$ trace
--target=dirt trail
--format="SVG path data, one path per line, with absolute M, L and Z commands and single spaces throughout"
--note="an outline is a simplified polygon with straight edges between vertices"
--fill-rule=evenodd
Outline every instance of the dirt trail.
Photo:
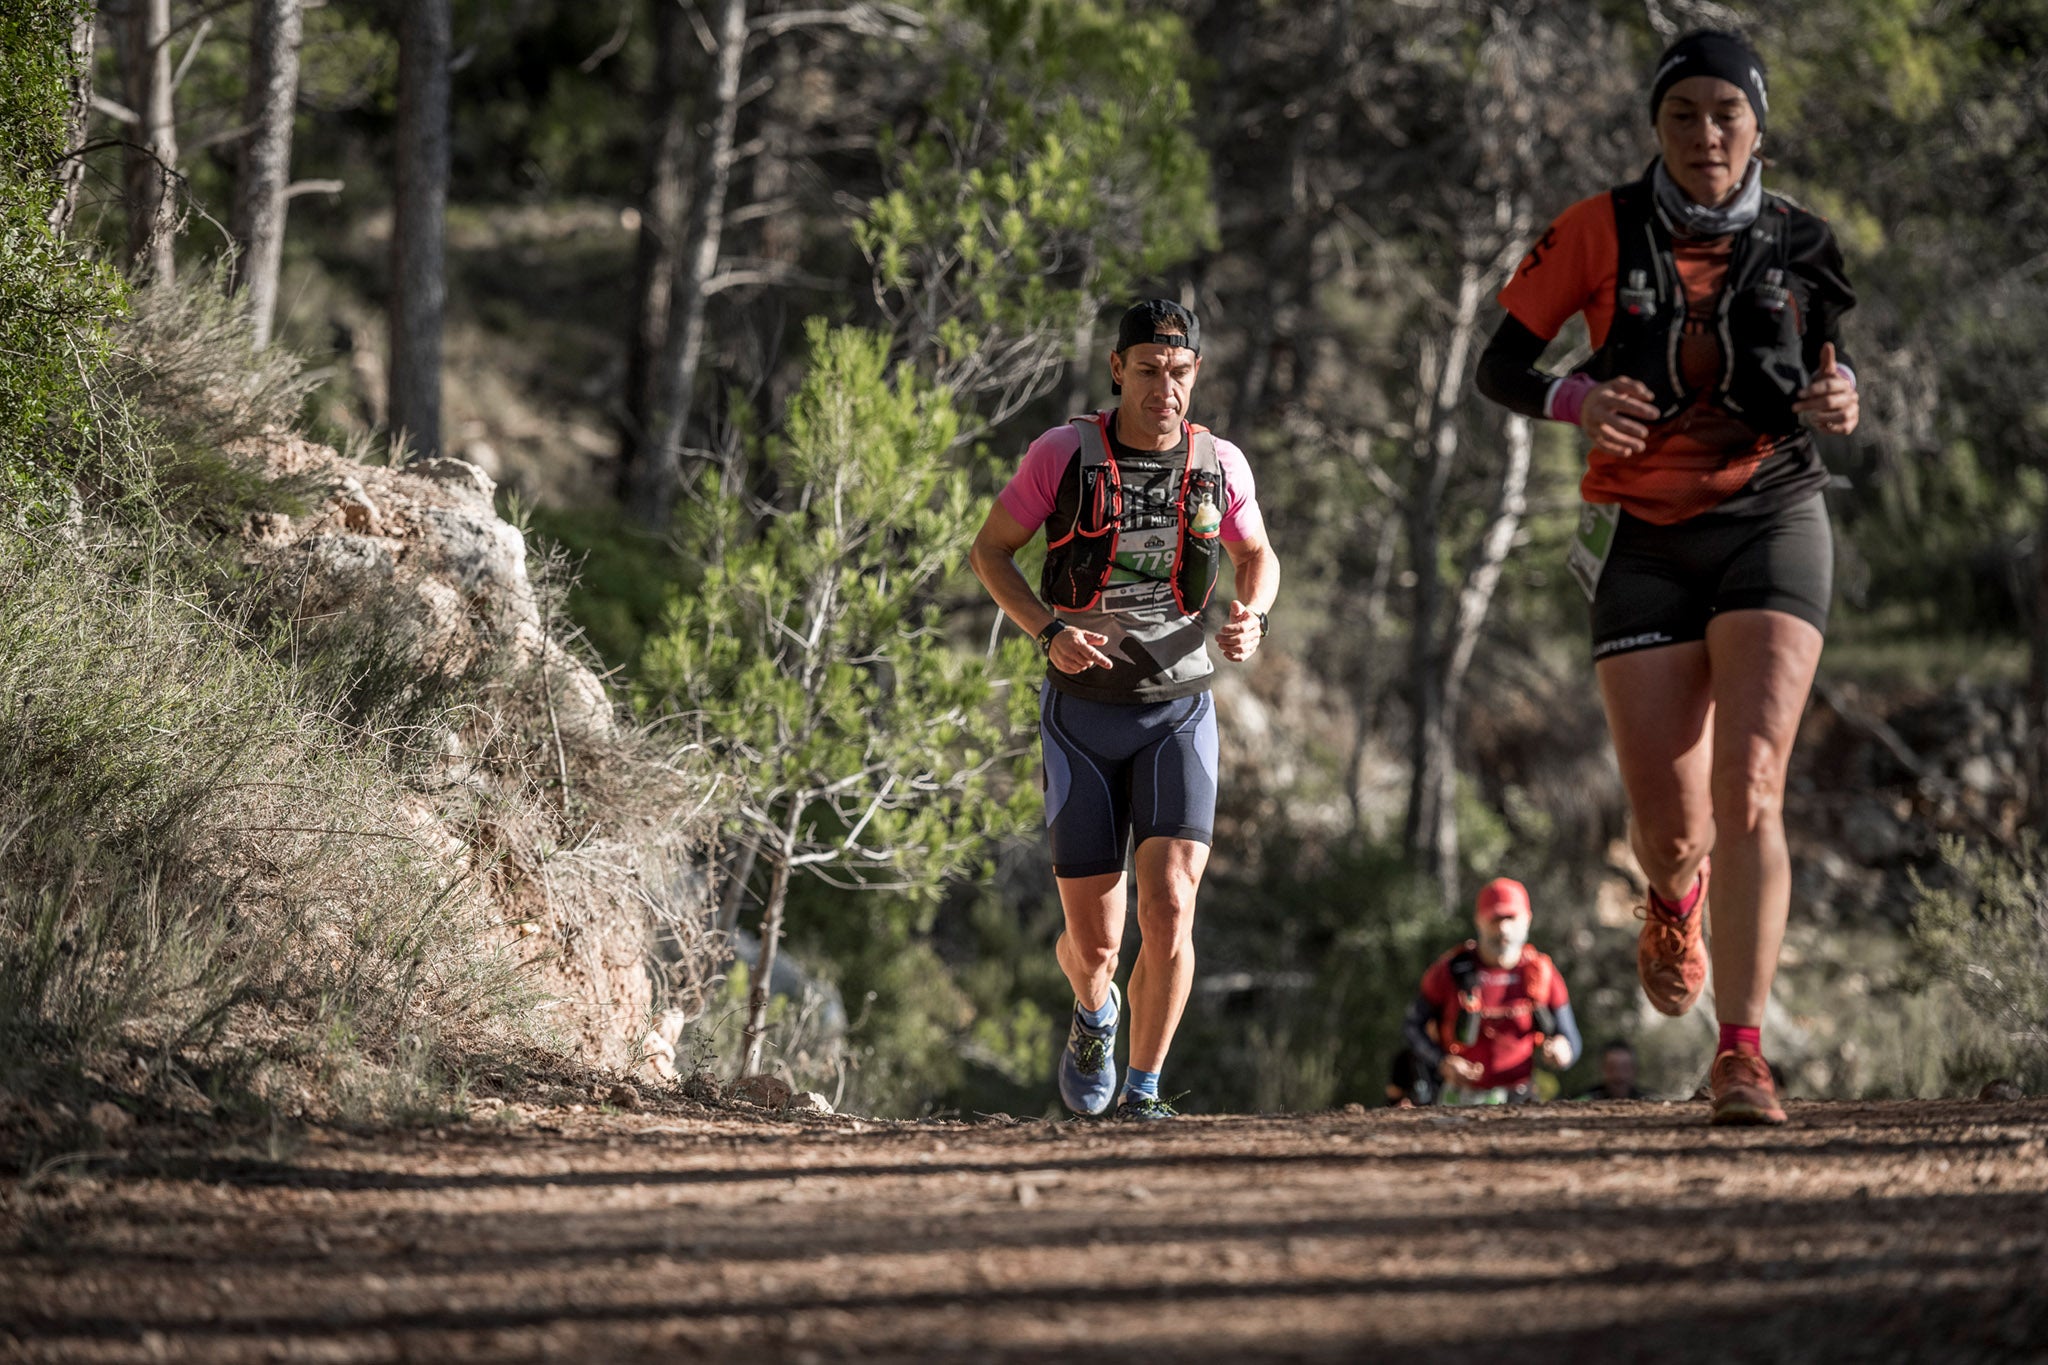
M 1600 1105 L 1457 1114 L 1434 1111 L 1194 1120 L 1142 1128 L 1073 1123 L 875 1125 L 840 1118 L 795 1125 L 647 1116 L 557 1116 L 515 1132 L 488 1124 L 366 1140 L 320 1135 L 278 1161 L 200 1162 L 156 1176 L 103 1174 L 9 1192 L 0 1273 L 0 1358 L 34 1361 L 772 1361 L 1733 1360 L 2048 1361 L 2048 1103 L 1800 1104 L 1787 1130 L 1708 1131 L 1699 1105 Z

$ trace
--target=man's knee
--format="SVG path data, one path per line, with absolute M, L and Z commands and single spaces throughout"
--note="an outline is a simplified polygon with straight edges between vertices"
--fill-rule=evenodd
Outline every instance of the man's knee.
M 1146 895 L 1142 887 L 1137 912 L 1139 928 L 1145 944 L 1166 943 L 1181 945 L 1191 940 L 1195 911 L 1197 880 L 1191 878 L 1169 880 L 1154 889 L 1154 894 Z
M 1074 967 L 1088 974 L 1113 974 L 1119 962 L 1119 945 L 1113 942 L 1084 940 L 1071 934 L 1067 936 L 1066 953 Z

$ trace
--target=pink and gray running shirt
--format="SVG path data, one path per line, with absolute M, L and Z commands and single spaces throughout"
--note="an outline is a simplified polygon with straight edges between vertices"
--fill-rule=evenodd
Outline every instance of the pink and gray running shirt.
M 1201 620 L 1178 611 L 1170 584 L 1178 531 L 1177 496 L 1186 456 L 1185 441 L 1166 452 L 1139 451 L 1116 439 L 1114 419 L 1109 424 L 1113 452 L 1123 480 L 1124 509 L 1111 579 L 1094 611 L 1057 611 L 1061 620 L 1108 637 L 1102 649 L 1114 662 L 1113 668 L 1072 675 L 1048 667 L 1048 680 L 1059 692 L 1088 700 L 1139 704 L 1171 700 L 1206 691 L 1214 669 Z M 999 496 L 1000 503 L 1028 532 L 1042 528 L 1054 510 L 1061 480 L 1080 447 L 1079 432 L 1063 423 L 1032 442 L 1018 471 Z M 1241 448 L 1218 437 L 1215 448 L 1225 487 L 1220 537 L 1227 544 L 1247 539 L 1262 527 L 1252 474 Z

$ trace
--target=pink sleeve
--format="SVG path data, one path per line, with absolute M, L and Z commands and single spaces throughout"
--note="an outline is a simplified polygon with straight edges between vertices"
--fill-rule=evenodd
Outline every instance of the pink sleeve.
M 1055 505 L 1059 483 L 1069 463 L 1080 447 L 1079 433 L 1070 425 L 1063 425 L 1044 433 L 1031 444 L 1017 472 L 999 495 L 998 502 L 1026 531 L 1036 531 L 1048 519 Z
M 1263 529 L 1263 523 L 1256 500 L 1255 481 L 1243 451 L 1234 444 L 1219 438 L 1216 443 L 1218 459 L 1225 480 L 1227 504 L 1220 529 L 1220 538 L 1227 542 L 1241 542 Z

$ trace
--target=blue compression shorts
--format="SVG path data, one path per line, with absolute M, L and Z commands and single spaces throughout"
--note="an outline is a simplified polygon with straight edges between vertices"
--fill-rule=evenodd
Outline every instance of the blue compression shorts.
M 1184 838 L 1208 844 L 1213 836 L 1217 790 L 1218 736 L 1213 699 L 1208 692 L 1170 701 L 1138 705 L 1097 702 L 1068 696 L 1047 685 L 1040 696 L 1047 822 L 1056 877 L 1073 878 L 1123 872 L 1131 838 Z

